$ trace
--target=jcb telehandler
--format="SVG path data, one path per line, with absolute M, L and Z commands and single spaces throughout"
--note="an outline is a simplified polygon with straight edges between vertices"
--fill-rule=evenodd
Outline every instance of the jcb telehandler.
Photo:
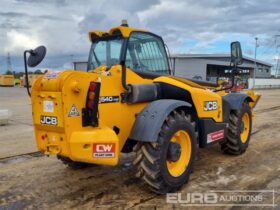
M 136 152 L 134 163 L 137 169 L 137 176 L 142 178 L 155 192 L 164 193 L 177 190 L 188 180 L 194 164 L 198 147 L 203 148 L 215 143 L 219 143 L 224 153 L 239 155 L 245 152 L 249 144 L 253 117 L 252 110 L 260 97 L 251 91 L 244 93 L 228 93 L 222 88 L 213 83 L 182 78 L 172 75 L 164 42 L 161 37 L 145 30 L 129 27 L 124 21 L 121 26 L 111 28 L 108 32 L 98 31 L 89 31 L 89 38 L 92 43 L 88 60 L 88 72 L 69 70 L 58 72 L 49 72 L 37 79 L 33 85 L 31 94 L 33 118 L 38 149 L 48 155 L 57 155 L 58 159 L 72 168 L 80 168 L 93 164 L 118 165 L 120 153 Z M 27 75 L 27 66 L 34 67 L 40 63 L 46 54 L 46 48 L 42 46 L 32 50 L 25 51 L 24 56 Z M 239 42 L 232 42 L 231 47 L 231 59 L 233 79 L 238 70 L 237 66 L 242 63 L 242 54 Z

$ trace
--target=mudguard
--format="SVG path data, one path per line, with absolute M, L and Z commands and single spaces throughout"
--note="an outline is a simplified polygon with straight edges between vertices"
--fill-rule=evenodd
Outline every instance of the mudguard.
M 232 110 L 237 110 L 241 109 L 242 105 L 244 101 L 253 102 L 252 98 L 248 95 L 243 93 L 230 93 L 228 94 L 224 96 L 223 95 L 223 100 L 227 101 L 229 103 L 231 111 Z
M 152 142 L 156 141 L 162 125 L 167 116 L 175 109 L 181 107 L 185 107 L 185 108 L 193 106 L 189 103 L 184 101 L 167 99 L 163 99 L 161 100 L 157 100 L 152 102 L 148 105 L 138 114 L 135 122 L 131 131 L 129 138 L 134 140 L 146 142 Z

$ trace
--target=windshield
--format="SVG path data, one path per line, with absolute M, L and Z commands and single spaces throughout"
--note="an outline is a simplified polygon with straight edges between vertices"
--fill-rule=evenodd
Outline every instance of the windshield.
M 120 62 L 121 49 L 123 41 L 123 38 L 119 36 L 113 36 L 109 37 L 106 37 L 98 39 L 92 43 L 92 44 L 89 56 L 88 65 L 88 70 L 92 70 L 95 69 L 100 66 L 103 65 L 107 66 L 107 68 L 109 68 L 114 65 L 119 64 Z
M 128 50 L 126 56 L 126 65 L 135 71 L 140 73 L 143 72 L 162 75 L 165 74 L 169 74 L 169 66 L 165 49 L 163 42 L 159 37 L 153 34 L 149 33 L 137 32 L 133 32 L 130 37 L 128 43 Z

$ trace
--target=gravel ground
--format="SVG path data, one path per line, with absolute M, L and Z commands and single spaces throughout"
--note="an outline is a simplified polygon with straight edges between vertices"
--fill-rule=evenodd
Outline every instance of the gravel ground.
M 97 166 L 81 170 L 71 170 L 67 168 L 54 157 L 44 157 L 37 154 L 35 144 L 31 116 L 31 104 L 24 89 L 16 88 L 4 88 L 0 87 L 0 109 L 10 109 L 14 114 L 8 126 L 0 126 L 0 209 L 89 209 L 97 208 L 104 209 L 176 209 L 185 207 L 179 204 L 167 204 L 165 195 L 157 195 L 149 191 L 144 183 L 134 177 L 134 169 L 130 162 L 134 159 L 134 155 L 122 155 L 121 163 L 117 167 Z M 182 195 L 201 192 L 233 190 L 237 191 L 244 190 L 275 190 L 274 200 L 276 208 L 280 208 L 280 111 L 280 90 L 261 90 L 262 97 L 256 109 L 256 119 L 254 123 L 253 133 L 249 147 L 246 153 L 240 156 L 230 156 L 221 153 L 217 144 L 205 149 L 200 149 L 193 173 L 188 184 L 184 185 L 180 191 Z M 205 209 L 233 209 L 239 207 L 232 205 L 219 207 L 206 207 Z M 270 193 L 266 203 L 274 202 Z M 242 208 L 256 209 L 250 206 Z M 222 196 L 228 193 L 222 191 Z M 195 209 L 200 207 L 190 207 Z M 242 204 L 253 205 L 249 203 Z

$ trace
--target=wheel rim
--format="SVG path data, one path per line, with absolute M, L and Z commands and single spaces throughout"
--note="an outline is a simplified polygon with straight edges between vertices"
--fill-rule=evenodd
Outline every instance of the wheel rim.
M 249 115 L 248 113 L 244 113 L 244 115 L 242 117 L 242 126 L 243 124 L 240 136 L 242 142 L 245 143 L 248 139 L 249 134 L 250 130 L 250 120 Z
M 172 136 L 171 141 L 179 144 L 181 148 L 181 153 L 178 160 L 174 161 L 168 160 L 166 161 L 168 170 L 170 174 L 174 177 L 177 177 L 183 174 L 187 167 L 190 161 L 191 155 L 191 139 L 189 135 L 186 131 L 182 130 L 179 130 Z

